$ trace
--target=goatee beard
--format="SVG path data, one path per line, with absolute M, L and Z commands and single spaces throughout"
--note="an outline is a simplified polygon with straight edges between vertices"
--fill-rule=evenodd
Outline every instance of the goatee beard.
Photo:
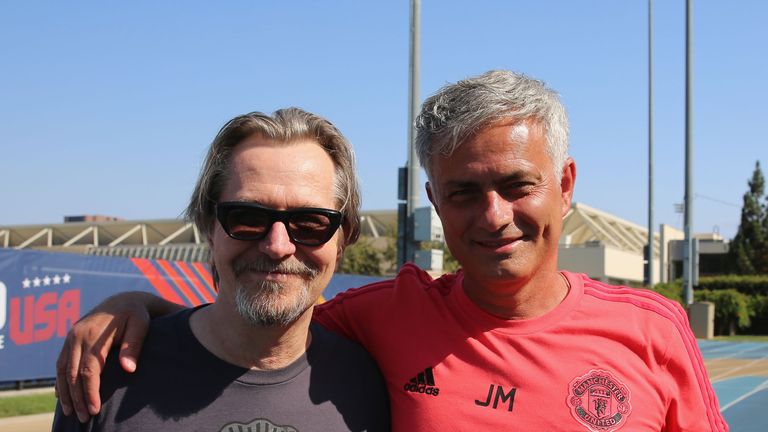
M 257 259 L 246 262 L 239 261 L 234 264 L 233 269 L 236 279 L 235 305 L 239 314 L 250 323 L 255 326 L 269 327 L 276 326 L 286 326 L 296 321 L 312 304 L 310 297 L 310 282 L 319 274 L 319 270 L 311 267 L 295 259 L 288 261 L 276 262 L 262 257 Z M 303 280 L 298 287 L 287 287 L 277 281 L 265 280 L 250 283 L 247 287 L 241 282 L 240 276 L 249 271 L 285 273 L 301 276 Z

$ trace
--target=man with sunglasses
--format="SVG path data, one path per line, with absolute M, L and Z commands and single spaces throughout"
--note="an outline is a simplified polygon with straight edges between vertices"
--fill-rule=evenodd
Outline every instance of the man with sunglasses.
M 85 424 L 57 409 L 53 430 L 251 431 L 389 431 L 388 396 L 378 368 L 363 348 L 311 322 L 313 306 L 332 276 L 344 248 L 355 241 L 359 234 L 358 210 L 359 198 L 351 147 L 338 130 L 327 120 L 295 108 L 276 111 L 273 117 L 256 112 L 234 118 L 222 128 L 210 147 L 186 214 L 208 238 L 217 297 L 213 304 L 177 312 L 152 321 L 140 360 L 143 366 L 131 375 L 122 370 L 115 359 L 107 360 L 101 379 L 103 405 L 99 414 Z
M 558 244 L 564 217 L 570 207 L 576 176 L 575 162 L 568 156 L 568 121 L 557 94 L 536 80 L 507 71 L 493 71 L 446 86 L 424 102 L 416 123 L 419 158 L 428 175 L 427 193 L 442 221 L 446 242 L 463 269 L 435 280 L 414 265 L 403 266 L 396 278 L 344 293 L 315 308 L 315 321 L 362 344 L 381 366 L 391 397 L 393 429 L 405 431 L 466 430 L 591 431 L 727 431 L 686 317 L 680 305 L 649 291 L 612 286 L 557 269 Z M 147 314 L 133 299 L 124 310 L 108 305 L 87 324 L 76 324 L 76 343 L 101 353 L 111 337 L 96 342 L 89 332 L 101 335 L 105 327 Z M 92 366 L 95 360 L 71 351 L 62 354 L 64 364 Z M 134 359 L 138 339 L 132 334 L 122 356 Z M 99 380 L 91 376 L 85 385 L 92 401 Z M 78 385 L 73 365 L 67 378 Z

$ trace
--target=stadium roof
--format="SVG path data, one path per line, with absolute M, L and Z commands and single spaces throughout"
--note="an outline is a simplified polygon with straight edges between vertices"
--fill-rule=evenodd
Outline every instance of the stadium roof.
M 135 256 L 138 248 L 148 249 L 141 254 L 149 258 L 162 258 L 173 249 L 172 256 L 200 256 L 207 251 L 204 238 L 193 224 L 179 219 L 162 219 L 158 220 L 124 221 L 89 221 L 54 224 L 6 226 L 0 227 L 0 247 L 23 249 L 30 248 L 107 255 Z M 574 202 L 564 220 L 561 244 L 576 245 L 597 242 L 625 251 L 641 254 L 647 239 L 647 229 L 638 225 L 581 203 Z M 391 235 L 396 231 L 397 211 L 393 210 L 363 211 L 361 217 L 362 235 L 375 238 Z M 658 235 L 655 235 L 654 252 L 659 253 Z
M 644 227 L 580 203 L 573 202 L 569 211 L 564 219 L 561 244 L 576 245 L 597 242 L 625 251 L 643 255 L 643 247 L 647 244 L 648 229 Z M 659 255 L 659 235 L 654 233 L 654 254 Z
M 136 220 L 132 221 L 120 220 L 106 221 L 98 220 L 32 225 L 0 226 L 0 247 L 23 249 L 51 249 L 63 251 L 82 252 L 95 247 L 122 248 L 136 246 L 158 246 L 175 245 L 204 244 L 206 240 L 192 223 L 179 219 L 162 219 L 158 220 Z M 394 209 L 383 211 L 365 211 L 361 213 L 361 227 L 363 235 L 371 237 L 382 237 L 395 232 L 397 213 Z

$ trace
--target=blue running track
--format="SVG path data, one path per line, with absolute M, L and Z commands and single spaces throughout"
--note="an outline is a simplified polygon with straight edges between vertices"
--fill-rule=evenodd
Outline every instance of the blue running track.
M 730 427 L 731 432 L 768 432 L 768 343 L 744 342 L 718 342 L 701 340 L 699 346 L 706 364 L 713 387 L 718 397 L 722 413 Z

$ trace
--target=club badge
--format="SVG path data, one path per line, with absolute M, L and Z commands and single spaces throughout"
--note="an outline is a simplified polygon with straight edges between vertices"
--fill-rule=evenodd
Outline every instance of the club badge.
M 631 413 L 630 392 L 626 386 L 609 372 L 602 370 L 591 370 L 587 374 L 576 378 L 570 383 L 567 403 L 574 418 L 593 432 L 614 432 L 626 424 L 627 418 Z

